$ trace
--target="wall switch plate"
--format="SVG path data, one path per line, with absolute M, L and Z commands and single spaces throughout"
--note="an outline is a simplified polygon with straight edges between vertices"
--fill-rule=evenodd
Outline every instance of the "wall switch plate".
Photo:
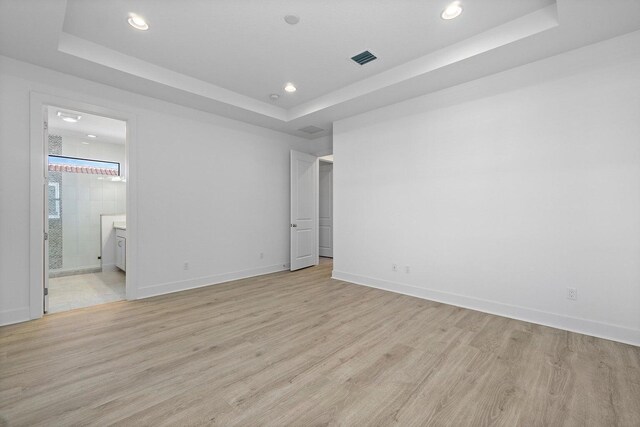
M 263 259 L 264 258 L 264 254 L 262 251 L 260 254 L 260 259 Z
M 577 300 L 577 288 L 569 287 L 567 289 L 567 299 L 572 300 Z
M 409 274 L 410 272 L 410 266 L 405 266 L 405 273 Z

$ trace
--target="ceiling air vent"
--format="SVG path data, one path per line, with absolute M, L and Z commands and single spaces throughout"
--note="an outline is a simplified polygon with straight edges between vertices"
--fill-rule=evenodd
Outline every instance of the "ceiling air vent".
M 323 131 L 324 129 L 311 125 L 303 128 L 298 129 L 298 130 L 309 134 L 314 134 Z
M 360 65 L 363 65 L 377 59 L 375 55 L 368 51 L 365 51 L 361 53 L 356 55 L 351 58 L 352 60 Z

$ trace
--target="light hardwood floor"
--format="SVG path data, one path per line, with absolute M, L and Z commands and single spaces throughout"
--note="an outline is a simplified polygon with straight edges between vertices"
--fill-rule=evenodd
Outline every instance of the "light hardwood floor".
M 0 328 L 0 425 L 18 426 L 115 425 L 131 426 L 158 425 L 273 425 L 338 425 L 353 426 L 374 425 L 635 426 L 640 426 L 640 348 L 329 279 L 331 264 L 326 264 L 294 273 L 285 272 L 133 302 L 118 302 L 46 316 L 41 320 Z

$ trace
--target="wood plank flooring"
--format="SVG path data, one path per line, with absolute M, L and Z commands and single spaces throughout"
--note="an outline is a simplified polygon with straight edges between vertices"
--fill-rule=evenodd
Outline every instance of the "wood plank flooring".
M 284 272 L 133 302 L 118 302 L 51 315 L 36 321 L 0 328 L 0 426 L 120 425 L 125 426 L 165 425 L 276 426 L 338 425 L 467 426 L 640 426 L 640 348 L 329 279 L 331 263 L 296 272 Z

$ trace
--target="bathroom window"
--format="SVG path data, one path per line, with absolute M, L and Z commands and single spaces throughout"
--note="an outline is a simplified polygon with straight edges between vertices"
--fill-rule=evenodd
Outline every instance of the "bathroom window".
M 52 155 L 48 155 L 48 170 L 51 171 L 77 173 L 93 174 L 115 176 L 120 176 L 120 163 L 71 157 Z
M 48 217 L 50 219 L 60 219 L 60 188 L 58 182 L 48 182 L 48 210 L 49 208 Z

